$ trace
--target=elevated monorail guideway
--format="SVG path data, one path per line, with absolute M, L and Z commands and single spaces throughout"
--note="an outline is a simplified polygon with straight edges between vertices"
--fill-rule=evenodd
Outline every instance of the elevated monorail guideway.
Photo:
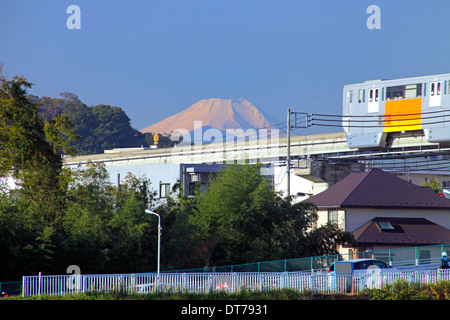
M 64 166 L 69 167 L 79 167 L 85 165 L 89 162 L 110 165 L 163 163 L 231 163 L 236 162 L 240 163 L 244 160 L 256 161 L 258 160 L 262 163 L 271 163 L 275 161 L 285 161 L 287 154 L 287 137 L 280 137 L 276 139 L 270 139 L 250 141 L 237 141 L 225 143 L 215 143 L 207 145 L 198 145 L 156 149 L 140 148 L 130 148 L 107 150 L 102 154 L 68 157 L 64 157 Z M 420 155 L 450 153 L 450 146 L 443 146 L 438 143 L 432 143 L 426 140 L 424 136 L 419 134 L 402 134 L 392 135 L 386 147 L 381 148 L 353 149 L 348 147 L 346 136 L 344 132 L 296 136 L 290 136 L 290 154 L 294 165 L 296 159 L 330 159 L 346 161 L 379 158 L 390 156 L 402 157 L 414 155 Z

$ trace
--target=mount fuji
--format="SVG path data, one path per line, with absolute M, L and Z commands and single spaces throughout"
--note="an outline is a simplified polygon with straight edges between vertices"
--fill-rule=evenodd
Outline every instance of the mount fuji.
M 144 134 L 148 132 L 153 133 L 157 132 L 162 134 L 184 136 L 188 133 L 195 136 L 202 137 L 210 130 L 208 136 L 214 136 L 217 143 L 217 136 L 225 137 L 228 132 L 250 131 L 254 132 L 260 129 L 264 129 L 279 122 L 275 118 L 260 110 L 250 102 L 244 99 L 221 99 L 213 98 L 211 99 L 204 99 L 192 105 L 188 108 L 155 124 L 146 127 L 140 131 Z M 211 130 L 215 130 L 213 134 Z

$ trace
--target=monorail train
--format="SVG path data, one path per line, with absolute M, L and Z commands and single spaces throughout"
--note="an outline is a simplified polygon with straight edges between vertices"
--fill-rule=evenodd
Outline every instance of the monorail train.
M 422 131 L 428 142 L 450 143 L 450 74 L 437 75 L 409 78 L 390 80 L 375 80 L 357 84 L 345 85 L 343 91 L 343 112 L 342 125 L 346 134 L 348 146 L 352 148 L 364 148 L 385 147 L 387 138 L 390 133 L 399 132 Z

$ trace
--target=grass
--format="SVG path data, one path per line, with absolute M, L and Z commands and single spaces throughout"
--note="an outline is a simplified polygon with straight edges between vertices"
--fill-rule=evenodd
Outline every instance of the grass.
M 366 290 L 364 294 L 368 295 L 371 300 L 449 300 L 450 296 L 450 281 L 439 281 L 435 283 L 428 284 L 422 283 L 409 283 L 404 280 L 399 280 L 391 285 L 387 285 L 381 289 Z
M 43 295 L 24 298 L 20 297 L 10 297 L 6 299 L 15 300 L 308 300 L 307 295 L 298 291 L 287 289 L 282 290 L 259 292 L 244 290 L 232 293 L 230 292 L 214 291 L 207 293 L 195 293 L 173 292 L 149 293 L 129 293 L 118 291 L 104 292 L 96 291 L 76 294 L 56 295 Z

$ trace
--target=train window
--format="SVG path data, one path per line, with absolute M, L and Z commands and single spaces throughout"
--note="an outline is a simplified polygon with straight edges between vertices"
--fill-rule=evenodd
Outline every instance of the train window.
M 441 82 L 432 82 L 430 88 L 431 96 L 437 95 L 441 95 Z
M 441 82 L 432 82 L 430 86 L 430 92 L 431 96 L 437 95 L 441 95 Z
M 391 87 L 387 87 L 386 90 L 386 100 L 390 100 L 403 99 L 404 95 L 404 86 L 395 86 Z
M 358 94 L 358 102 L 360 103 L 364 103 L 365 101 L 365 90 L 363 89 L 359 89 Z
M 422 85 L 421 83 L 419 84 L 415 84 L 399 86 L 387 87 L 386 90 L 386 100 L 408 99 L 420 97 L 422 96 Z
M 369 102 L 371 102 L 375 101 L 375 102 L 379 101 L 379 89 L 377 88 L 375 89 L 369 89 Z
M 405 88 L 405 98 L 412 98 L 421 97 L 422 93 L 422 84 L 416 84 L 412 85 L 406 85 Z

